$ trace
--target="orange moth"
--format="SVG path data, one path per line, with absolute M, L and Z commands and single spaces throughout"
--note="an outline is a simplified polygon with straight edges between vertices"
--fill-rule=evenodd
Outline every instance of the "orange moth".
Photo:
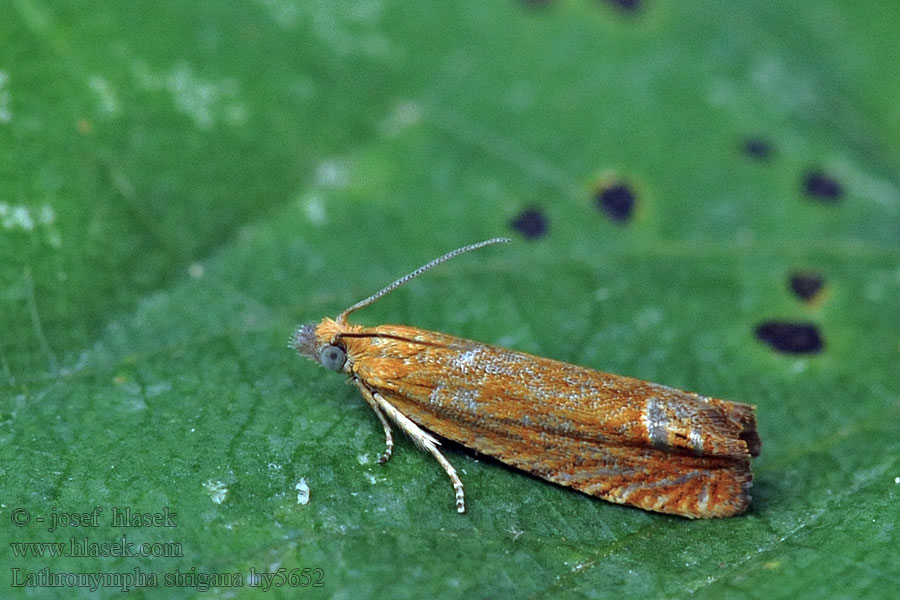
M 441 436 L 539 477 L 609 501 L 690 518 L 728 517 L 744 512 L 749 504 L 752 476 L 750 460 L 760 452 L 754 406 L 711 398 L 632 378 L 607 373 L 405 325 L 360 326 L 347 323 L 347 315 L 370 304 L 418 275 L 460 254 L 509 239 L 497 238 L 460 248 L 430 262 L 342 312 L 338 317 L 299 327 L 290 343 L 295 350 L 329 369 L 346 374 L 382 424 L 387 445 L 378 462 L 388 461 L 393 448 L 391 422 L 440 463 L 454 486 L 458 513 L 465 512 L 464 486 L 452 465 L 439 450 Z

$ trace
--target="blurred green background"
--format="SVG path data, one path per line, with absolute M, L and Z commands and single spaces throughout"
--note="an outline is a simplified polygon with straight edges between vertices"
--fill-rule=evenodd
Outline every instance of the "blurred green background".
M 146 578 L 128 597 L 194 598 L 206 573 L 237 574 L 241 585 L 211 587 L 203 597 L 460 598 L 881 598 L 900 583 L 900 393 L 900 76 L 900 4 L 850 2 L 606 2 L 595 0 L 412 3 L 385 1 L 97 2 L 13 0 L 0 7 L 0 531 L 3 537 L 0 593 L 39 598 L 120 597 L 119 588 L 20 586 L 30 573 L 139 573 Z M 449 443 L 447 453 L 466 483 L 469 513 L 456 515 L 448 482 L 437 464 L 401 438 L 388 465 L 375 464 L 384 442 L 379 424 L 352 388 L 284 347 L 295 325 L 331 315 L 450 248 L 507 234 L 517 242 L 457 258 L 355 316 L 356 323 L 406 323 L 756 405 L 763 444 L 749 513 L 729 520 L 694 522 L 617 506 L 547 484 Z M 178 543 L 181 556 L 35 556 L 31 542 L 114 543 L 124 535 L 132 543 Z M 118 528 L 110 523 L 113 507 L 145 513 L 175 512 L 175 527 Z M 101 506 L 99 522 L 47 531 L 54 515 L 89 512 Z M 322 587 L 303 587 L 302 569 L 320 569 Z M 284 573 L 265 593 L 259 572 Z M 789 283 L 800 275 L 813 282 L 799 295 Z

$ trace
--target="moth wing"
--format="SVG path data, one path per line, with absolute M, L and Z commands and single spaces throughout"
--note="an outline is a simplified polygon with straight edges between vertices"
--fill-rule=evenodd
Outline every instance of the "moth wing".
M 366 365 L 359 364 L 357 373 L 361 380 L 421 427 L 544 479 L 611 501 L 693 518 L 730 516 L 746 510 L 752 478 L 749 459 L 759 451 L 752 406 L 704 397 L 637 380 L 439 334 L 395 326 L 381 326 L 378 347 L 370 349 Z M 421 341 L 427 332 L 429 343 Z

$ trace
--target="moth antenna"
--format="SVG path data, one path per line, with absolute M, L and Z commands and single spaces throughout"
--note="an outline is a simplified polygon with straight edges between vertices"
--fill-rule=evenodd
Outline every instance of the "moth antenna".
M 507 243 L 512 240 L 508 238 L 499 237 L 487 240 L 477 243 L 458 248 L 437 258 L 395 281 L 379 291 L 365 299 L 349 307 L 338 316 L 336 320 L 338 324 L 346 324 L 346 320 L 348 315 L 353 312 L 369 305 L 395 289 L 432 268 L 461 254 L 487 246 L 499 243 Z

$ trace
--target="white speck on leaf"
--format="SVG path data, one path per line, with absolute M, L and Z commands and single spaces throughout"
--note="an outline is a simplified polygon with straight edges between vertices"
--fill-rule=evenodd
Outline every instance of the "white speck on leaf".
M 11 98 L 11 96 L 8 90 L 4 89 L 9 77 L 7 73 L 3 71 L 0 71 L 0 123 L 8 123 L 12 121 L 12 113 L 9 107 Z
M 303 196 L 300 201 L 302 208 L 305 213 L 308 220 L 315 225 L 321 225 L 325 223 L 326 219 L 325 208 L 323 198 L 318 193 L 312 193 Z
M 228 491 L 226 484 L 218 480 L 214 482 L 211 479 L 203 483 L 203 486 L 210 496 L 212 501 L 217 504 L 222 504 L 226 499 Z
M 379 127 L 384 134 L 390 137 L 396 136 L 404 130 L 421 122 L 422 118 L 422 110 L 418 104 L 412 101 L 403 101 L 393 107 L 392 111 L 381 121 Z
M 156 91 L 164 90 L 171 94 L 176 109 L 190 118 L 200 129 L 208 129 L 215 125 L 218 120 L 230 125 L 239 125 L 246 121 L 247 109 L 239 98 L 239 86 L 234 78 L 223 78 L 216 80 L 207 80 L 196 74 L 190 65 L 179 62 L 168 74 L 160 74 L 153 71 L 144 62 L 137 62 L 133 67 L 134 74 L 139 83 L 147 90 Z
M 88 86 L 95 94 L 98 100 L 101 112 L 107 115 L 116 115 L 119 111 L 119 102 L 115 92 L 110 83 L 102 75 L 91 75 L 88 80 Z
M 341 188 L 346 186 L 349 182 L 349 178 L 347 166 L 343 162 L 336 160 L 323 160 L 316 168 L 315 174 L 316 184 L 325 187 Z
M 297 504 L 304 505 L 308 504 L 310 497 L 310 488 L 304 477 L 299 480 L 294 489 L 297 490 Z

